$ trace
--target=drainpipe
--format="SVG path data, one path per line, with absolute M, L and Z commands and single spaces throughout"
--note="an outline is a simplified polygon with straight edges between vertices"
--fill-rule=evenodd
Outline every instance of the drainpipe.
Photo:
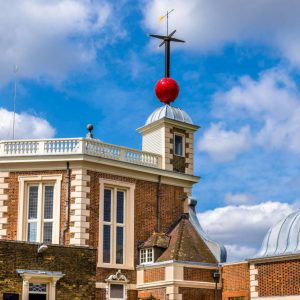
M 64 245 L 65 243 L 65 235 L 66 233 L 69 229 L 70 208 L 70 204 L 71 186 L 71 177 L 70 164 L 71 163 L 67 162 L 66 167 L 66 174 L 67 172 L 66 179 L 66 192 L 65 211 L 65 217 L 64 228 L 61 235 L 61 244 Z
M 161 175 L 158 176 L 157 191 L 157 232 L 160 232 L 161 230 L 161 210 L 160 199 L 161 183 Z

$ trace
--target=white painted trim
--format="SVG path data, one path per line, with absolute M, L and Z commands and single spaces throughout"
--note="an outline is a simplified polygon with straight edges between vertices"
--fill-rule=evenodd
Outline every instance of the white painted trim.
M 190 281 L 186 280 L 165 280 L 163 281 L 158 281 L 149 283 L 139 284 L 137 286 L 137 290 L 150 289 L 171 286 L 171 285 L 181 287 L 197 288 L 214 289 L 215 287 L 215 283 L 213 282 Z M 221 284 L 218 284 L 218 289 L 221 289 Z
M 135 218 L 134 207 L 134 198 L 135 184 L 133 183 L 106 179 L 100 178 L 99 181 L 100 186 L 99 201 L 99 234 L 98 257 L 98 262 L 97 267 L 113 268 L 122 269 L 127 269 L 134 270 L 134 222 Z M 120 188 L 125 189 L 125 223 L 124 227 L 125 229 L 124 236 L 125 234 L 124 253 L 124 263 L 120 264 L 112 263 L 115 259 L 115 245 L 114 238 L 111 239 L 113 247 L 111 253 L 111 263 L 103 263 L 103 254 L 102 250 L 103 240 L 103 210 L 104 188 L 106 187 L 115 189 Z
M 42 188 L 44 184 L 50 183 L 54 183 L 54 190 L 53 213 L 53 225 L 52 244 L 59 244 L 60 217 L 61 190 L 62 174 L 52 175 L 42 175 L 20 176 L 18 178 L 19 184 L 18 215 L 17 236 L 17 240 L 22 241 L 26 241 L 27 239 L 26 233 L 27 221 L 26 222 L 27 203 L 28 199 L 27 194 L 29 185 L 35 183 L 39 185 L 39 201 L 42 201 Z M 42 242 L 41 239 L 41 229 L 39 235 L 38 242 Z
M 105 282 L 96 282 L 96 288 L 101 289 L 106 289 L 107 287 L 107 283 Z M 136 284 L 126 284 L 127 288 L 127 290 L 137 290 L 137 288 Z
M 64 169 L 66 161 L 72 161 L 72 168 L 76 166 L 76 168 L 86 168 L 91 171 L 104 172 L 110 174 L 118 174 L 121 176 L 125 176 L 138 179 L 152 181 L 157 181 L 157 175 L 162 175 L 162 183 L 180 186 L 191 187 L 192 184 L 198 182 L 200 177 L 189 174 L 175 172 L 168 170 L 160 169 L 132 164 L 126 162 L 118 161 L 85 155 L 77 155 L 75 156 L 63 156 L 43 157 L 35 156 L 37 157 L 8 158 L 1 160 L 1 166 L 2 170 L 17 171 L 39 171 Z M 27 165 L 23 166 L 25 162 Z

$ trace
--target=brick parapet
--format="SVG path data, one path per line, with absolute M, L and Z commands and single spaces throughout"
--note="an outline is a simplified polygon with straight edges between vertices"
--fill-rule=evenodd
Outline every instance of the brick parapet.
M 89 247 L 81 247 L 54 245 L 48 245 L 48 249 L 42 254 L 38 254 L 38 249 L 41 244 L 12 241 L 2 241 L 0 243 L 0 299 L 3 299 L 3 293 L 14 293 L 19 294 L 21 300 L 23 278 L 17 273 L 16 269 L 35 270 L 60 272 L 65 275 L 56 283 L 56 300 L 78 299 L 95 300 L 95 290 L 96 278 L 95 274 L 96 266 L 96 249 Z
M 261 263 L 256 263 L 253 270 L 257 270 L 256 280 L 257 284 L 256 288 L 257 290 L 257 294 L 259 297 L 286 296 L 300 295 L 300 259 L 294 259 L 292 260 L 286 260 L 276 261 Z
M 162 281 L 165 280 L 165 268 L 163 267 L 161 268 L 156 268 L 146 269 L 144 272 L 144 282 L 146 283 L 158 281 Z
M 214 274 L 215 270 L 210 270 L 199 268 L 184 267 L 183 270 L 184 276 L 184 280 L 193 281 L 210 282 L 214 282 L 213 277 L 213 272 Z

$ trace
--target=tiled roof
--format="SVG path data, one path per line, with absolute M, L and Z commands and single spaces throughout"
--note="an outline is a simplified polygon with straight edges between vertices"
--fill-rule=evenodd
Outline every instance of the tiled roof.
M 207 263 L 211 263 L 216 264 L 218 262 L 206 244 L 196 230 L 190 221 L 187 214 L 184 214 L 172 227 L 167 234 L 171 237 L 170 241 L 169 246 L 164 252 L 158 259 L 157 262 L 161 262 L 171 260 L 186 261 Z
M 170 237 L 164 233 L 160 233 L 154 232 L 151 236 L 142 246 L 142 248 L 155 247 L 167 249 L 169 245 Z

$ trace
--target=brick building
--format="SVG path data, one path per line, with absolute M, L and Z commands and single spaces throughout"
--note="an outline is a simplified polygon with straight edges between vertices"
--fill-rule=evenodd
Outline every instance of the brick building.
M 265 300 L 296 300 L 300 299 L 300 211 L 296 211 L 283 219 L 270 229 L 265 237 L 260 250 L 254 257 L 240 263 L 224 264 L 222 268 L 223 289 L 222 294 L 223 300 L 246 300 L 250 299 Z
M 0 142 L 0 254 L 3 268 L 0 274 L 0 299 L 130 299 L 182 299 L 186 300 L 199 299 L 214 300 L 215 285 L 213 274 L 220 271 L 220 263 L 226 260 L 226 249 L 209 238 L 202 229 L 195 212 L 196 200 L 191 197 L 193 185 L 200 180 L 193 172 L 194 154 L 194 132 L 199 128 L 183 110 L 169 105 L 162 105 L 151 114 L 143 127 L 138 129 L 142 136 L 142 151 L 105 143 L 93 137 L 91 125 L 86 138 L 38 140 L 13 140 Z M 221 280 L 217 287 L 218 299 L 221 299 Z M 14 254 L 6 257 L 6 250 Z

